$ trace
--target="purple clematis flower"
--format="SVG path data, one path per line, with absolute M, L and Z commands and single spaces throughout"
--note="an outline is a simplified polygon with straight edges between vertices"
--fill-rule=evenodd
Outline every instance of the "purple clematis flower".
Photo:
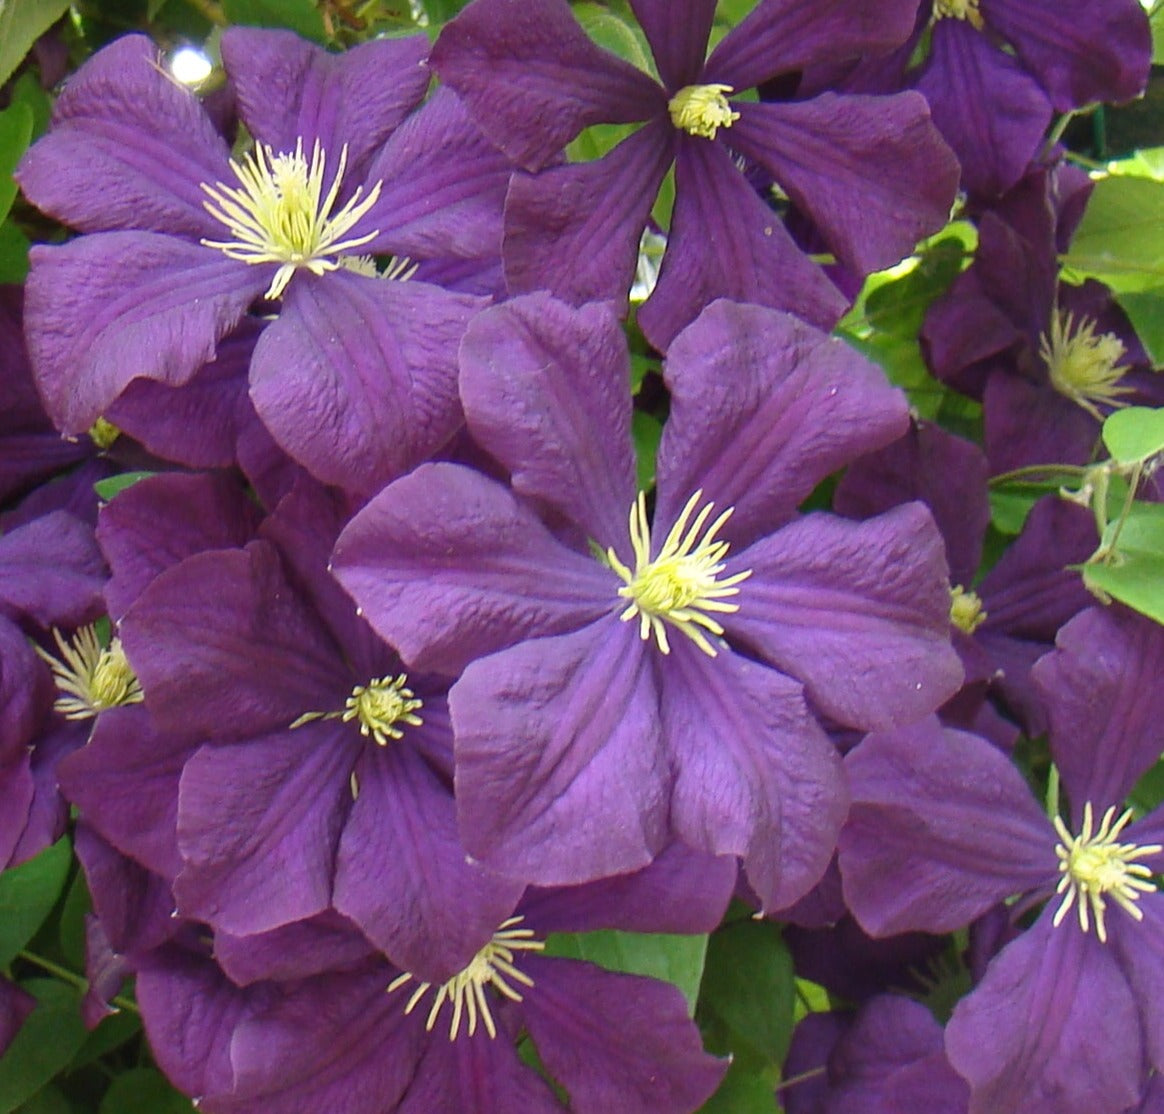
M 715 0 L 631 0 L 659 69 L 659 81 L 591 43 L 563 0 L 476 0 L 443 30 L 433 53 L 433 66 L 465 100 L 479 125 L 522 168 L 540 173 L 515 175 L 506 202 L 504 260 L 511 293 L 548 289 L 572 302 L 626 298 L 655 196 L 668 169 L 675 164 L 675 210 L 658 284 L 637 317 L 646 335 L 660 351 L 714 298 L 726 297 L 788 310 L 825 329 L 833 327 L 847 300 L 793 242 L 780 218 L 738 169 L 741 158 L 758 165 L 813 222 L 842 265 L 860 276 L 894 263 L 946 221 L 957 183 L 957 163 L 931 126 L 923 100 L 914 94 L 880 97 L 823 95 L 777 103 L 727 99 L 809 64 L 888 49 L 906 39 L 913 22 L 913 0 L 878 0 L 860 5 L 765 0 L 706 57 Z M 600 122 L 641 122 L 645 125 L 595 163 L 545 167 L 584 127 Z
M 930 515 L 916 504 L 860 525 L 821 515 L 798 518 L 796 508 L 822 478 L 854 455 L 898 436 L 908 419 L 902 397 L 853 351 L 787 315 L 760 307 L 717 302 L 673 343 L 665 371 L 672 411 L 660 446 L 653 522 L 643 493 L 635 496 L 626 341 L 610 307 L 571 308 L 543 294 L 488 309 L 471 325 L 462 349 L 462 396 L 471 433 L 510 473 L 513 491 L 471 469 L 447 464 L 427 464 L 385 489 L 348 525 L 335 548 L 334 569 L 367 618 L 414 667 L 463 674 L 450 691 L 460 831 L 470 853 L 500 871 L 544 885 L 578 882 L 642 867 L 674 836 L 712 854 L 739 854 L 765 911 L 799 899 L 825 871 L 846 805 L 836 752 L 806 702 L 838 722 L 859 726 L 905 722 L 936 706 L 958 686 L 962 674 L 948 640 L 946 569 Z
M 429 81 L 424 36 L 372 41 L 334 56 L 285 32 L 232 28 L 223 35 L 222 58 L 255 147 L 237 160 L 195 97 L 160 72 L 153 43 L 138 35 L 117 40 L 81 67 L 56 102 L 53 129 L 28 152 L 18 171 L 23 190 L 42 209 L 88 234 L 62 246 L 34 248 L 27 309 L 30 350 L 39 385 L 54 422 L 65 432 L 81 432 L 104 414 L 135 378 L 151 379 L 174 388 L 189 383 L 250 308 L 281 311 L 261 336 L 250 365 L 250 399 L 277 442 L 321 480 L 365 495 L 437 450 L 461 424 L 455 386 L 457 344 L 481 297 L 451 292 L 411 276 L 422 262 L 487 260 L 499 251 L 501 203 L 509 165 L 478 133 L 451 92 L 441 90 L 419 110 Z M 393 257 L 382 271 L 374 257 Z
M 962 926 L 1003 899 L 1022 894 L 1014 916 L 1049 898 L 1034 924 L 996 955 L 978 987 L 958 1004 L 947 1027 L 946 1048 L 951 1064 L 972 1085 L 971 1114 L 1117 1114 L 1140 1101 L 1147 1067 L 1164 1068 L 1164 1028 L 1158 1002 L 1164 985 L 1164 898 L 1152 878 L 1164 867 L 1164 807 L 1138 820 L 1123 802 L 1139 778 L 1161 755 L 1164 694 L 1157 681 L 1164 666 L 1164 629 L 1143 617 L 1117 609 L 1091 609 L 1072 620 L 1033 672 L 1047 704 L 1051 750 L 1070 801 L 1069 818 L 1046 818 L 1011 762 L 980 738 L 924 723 L 906 730 L 870 735 L 847 759 L 855 803 L 839 849 L 847 902 L 863 925 L 875 935 L 913 929 L 945 932 Z
M 466 1114 L 558 1114 L 567 1108 L 542 1078 L 521 1063 L 513 1045 L 523 1031 L 534 1043 L 545 1069 L 569 1096 L 568 1109 L 580 1114 L 691 1114 L 713 1093 L 727 1066 L 706 1054 L 676 987 L 553 955 L 553 933 L 615 928 L 637 931 L 700 932 L 715 926 L 729 895 L 736 868 L 728 861 L 712 862 L 676 848 L 640 875 L 565 891 L 528 891 L 514 916 L 486 935 L 470 963 L 445 982 L 429 985 L 367 953 L 319 976 L 233 987 L 205 957 L 174 951 L 160 952 L 142 967 L 137 993 L 153 1049 L 171 1078 L 210 1114 L 288 1114 L 306 1109 L 336 1109 L 348 1114 L 425 1114 L 450 1110 Z M 317 940 L 283 938 L 282 956 L 264 946 L 264 953 L 284 969 L 289 958 L 307 960 Z M 333 935 L 328 947 L 337 955 L 338 939 Z

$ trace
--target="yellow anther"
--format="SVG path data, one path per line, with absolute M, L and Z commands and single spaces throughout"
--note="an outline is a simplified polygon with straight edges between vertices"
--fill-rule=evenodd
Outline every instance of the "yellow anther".
M 1123 343 L 1112 333 L 1095 335 L 1096 322 L 1083 317 L 1076 326 L 1072 314 L 1057 310 L 1051 321 L 1050 333 L 1040 337 L 1040 355 L 1047 368 L 1052 386 L 1101 422 L 1104 416 L 1097 407 L 1101 404 L 1116 408 L 1128 405 L 1119 399 L 1130 393 L 1133 389 L 1118 383 L 1129 367 L 1120 363 L 1127 352 Z
M 983 608 L 981 598 L 972 591 L 968 591 L 959 585 L 951 587 L 950 621 L 953 625 L 967 634 L 973 634 L 987 618 L 987 614 Z
M 353 688 L 342 711 L 304 713 L 290 725 L 292 730 L 312 721 L 338 719 L 344 722 L 358 721 L 361 735 L 372 738 L 379 746 L 387 746 L 390 740 L 400 740 L 404 735 L 403 725 L 421 726 L 423 721 L 416 713 L 424 704 L 406 684 L 407 676 L 402 673 L 394 677 L 383 677 Z
M 78 629 L 70 642 L 54 629 L 53 636 L 60 653 L 59 660 L 37 646 L 37 653 L 49 665 L 60 694 L 54 705 L 56 711 L 68 720 L 82 720 L 95 717 L 99 712 L 114 707 L 143 702 L 143 693 L 139 682 L 128 661 L 119 638 L 114 637 L 107 647 L 102 647 L 95 624 Z
M 89 436 L 94 445 L 101 451 L 105 451 L 109 449 L 122 433 L 120 429 L 102 417 L 98 417 L 89 431 Z
M 692 135 L 708 139 L 714 139 L 719 128 L 729 128 L 740 116 L 739 111 L 733 111 L 725 95 L 734 91 L 732 86 L 721 84 L 689 85 L 679 90 L 669 101 L 668 107 L 672 123 L 678 128 Z
M 933 13 L 934 19 L 952 18 L 968 22 L 975 29 L 981 31 L 984 27 L 984 20 L 979 11 L 979 0 L 934 0 Z

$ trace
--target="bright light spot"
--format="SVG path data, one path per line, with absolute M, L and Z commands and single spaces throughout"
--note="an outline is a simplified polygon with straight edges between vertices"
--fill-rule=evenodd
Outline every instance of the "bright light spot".
M 170 58 L 169 67 L 172 74 L 180 82 L 187 85 L 196 86 L 205 80 L 212 72 L 213 64 L 207 56 L 195 48 L 185 47 L 176 51 Z

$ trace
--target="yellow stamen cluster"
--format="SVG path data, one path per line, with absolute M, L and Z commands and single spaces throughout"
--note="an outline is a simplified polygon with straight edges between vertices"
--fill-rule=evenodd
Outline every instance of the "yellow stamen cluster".
M 99 450 L 104 451 L 109 449 L 122 433 L 120 429 L 102 417 L 98 417 L 88 432 L 90 439 Z
M 618 595 L 632 602 L 619 616 L 624 622 L 639 616 L 641 637 L 644 641 L 653 635 L 660 651 L 667 655 L 670 651 L 666 627 L 669 623 L 691 639 L 705 653 L 713 657 L 718 653 L 703 632 L 722 637 L 723 626 L 706 612 L 735 613 L 740 606 L 722 600 L 739 593 L 738 584 L 752 575 L 750 569 L 719 580 L 730 544 L 715 537 L 735 509 L 729 507 L 703 532 L 715 504 L 708 502 L 688 524 L 703 495 L 700 489 L 690 498 L 668 534 L 656 558 L 651 558 L 651 541 L 644 493 L 640 493 L 630 512 L 629 531 L 635 562 L 633 573 L 610 548 L 605 555 L 610 566 L 625 583 Z
M 270 148 L 258 143 L 242 162 L 231 161 L 231 166 L 242 187 L 234 188 L 221 183 L 201 185 L 210 200 L 203 203 L 208 213 L 227 227 L 233 238 L 226 241 L 201 240 L 202 245 L 221 250 L 230 258 L 250 264 L 281 263 L 265 295 L 269 300 L 280 297 L 297 269 L 305 268 L 317 276 L 340 267 L 340 256 L 369 242 L 379 233 L 375 231 L 347 240 L 342 239 L 377 201 L 382 186 L 378 181 L 365 198 L 359 188 L 337 213 L 332 213 L 341 188 L 347 160 L 347 145 L 341 149 L 338 166 L 325 194 L 325 154 L 316 140 L 309 163 L 299 140 L 293 153 L 275 154 Z
M 1155 891 L 1151 868 L 1135 860 L 1164 852 L 1164 845 L 1138 845 L 1118 842 L 1117 837 L 1133 817 L 1130 808 L 1117 819 L 1114 805 L 1106 811 L 1099 826 L 1095 829 L 1092 805 L 1088 801 L 1084 807 L 1082 831 L 1073 837 L 1059 816 L 1053 820 L 1061 841 L 1055 850 L 1060 862 L 1061 878 L 1057 888 L 1063 899 L 1053 919 L 1054 927 L 1060 925 L 1073 905 L 1077 906 L 1080 927 L 1086 934 L 1093 919 L 1099 940 L 1106 943 L 1106 901 L 1108 897 L 1136 921 L 1143 920 L 1143 913 L 1136 903 L 1142 894 Z
M 390 281 L 407 281 L 413 277 L 419 266 L 407 256 L 391 257 L 388 265 L 384 270 L 380 270 L 375 258 L 369 255 L 350 255 L 339 258 L 340 267 L 362 276 Z
M 968 591 L 959 584 L 951 588 L 950 620 L 953 625 L 967 634 L 973 634 L 987 618 L 987 614 L 983 608 L 981 598 L 972 591 Z
M 379 746 L 387 746 L 390 740 L 400 740 L 404 733 L 402 725 L 421 726 L 423 721 L 416 713 L 424 704 L 406 684 L 407 675 L 402 673 L 394 677 L 383 677 L 353 688 L 342 711 L 305 713 L 291 724 L 292 730 L 312 721 L 338 719 L 345 723 L 357 720 L 361 735 L 372 738 Z
M 506 920 L 488 943 L 474 957 L 466 968 L 438 988 L 426 1021 L 425 1030 L 431 1032 L 445 1003 L 453 1005 L 448 1039 L 456 1041 L 463 1018 L 467 1017 L 467 1034 L 473 1036 L 480 1020 L 491 1039 L 495 1038 L 497 1030 L 485 988 L 490 985 L 503 996 L 515 1002 L 523 1001 L 522 993 L 510 984 L 515 983 L 527 988 L 533 987 L 534 981 L 514 965 L 515 953 L 522 951 L 542 951 L 545 946 L 544 942 L 534 939 L 532 930 L 515 927 L 524 919 L 519 916 Z M 425 981 L 414 991 L 405 1007 L 405 1014 L 411 1013 L 433 986 Z M 391 993 L 414 978 L 406 971 L 394 979 L 386 989 Z
M 694 136 L 710 139 L 714 139 L 719 128 L 728 128 L 740 117 L 739 111 L 733 111 L 725 95 L 734 91 L 732 86 L 721 84 L 689 85 L 679 90 L 670 100 L 668 106 L 670 117 L 676 127 Z
M 1131 393 L 1131 388 L 1119 385 L 1119 381 L 1128 370 L 1128 366 L 1120 363 L 1126 352 L 1125 346 L 1113 333 L 1095 335 L 1096 321 L 1084 318 L 1076 326 L 1072 314 L 1056 311 L 1052 319 L 1050 333 L 1040 337 L 1040 355 L 1047 368 L 1052 386 L 1101 422 L 1105 416 L 1098 409 L 1099 404 L 1118 408 L 1126 405 L 1119 397 Z
M 37 646 L 37 652 L 49 666 L 60 694 L 54 705 L 56 711 L 70 721 L 93 718 L 100 712 L 109 708 L 143 702 L 143 693 L 139 682 L 128 661 L 119 638 L 114 637 L 107 647 L 102 647 L 95 624 L 78 629 L 70 643 L 56 629 L 52 632 L 61 656 L 58 660 Z
M 975 29 L 981 31 L 984 27 L 984 20 L 979 11 L 979 0 L 934 0 L 933 13 L 934 19 L 953 18 L 968 22 Z

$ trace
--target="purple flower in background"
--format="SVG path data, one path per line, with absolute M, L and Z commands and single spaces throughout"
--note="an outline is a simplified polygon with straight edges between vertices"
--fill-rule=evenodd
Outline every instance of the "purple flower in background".
M 785 309 L 828 329 L 845 309 L 845 298 L 793 242 L 782 221 L 738 169 L 741 158 L 760 166 L 813 222 L 842 265 L 861 276 L 897 261 L 946 220 L 957 182 L 957 164 L 930 124 L 924 102 L 913 93 L 884 98 L 825 94 L 810 99 L 771 103 L 727 98 L 809 64 L 888 49 L 904 40 L 912 27 L 913 0 L 878 0 L 860 5 L 765 0 L 705 58 L 715 7 L 714 0 L 632 0 L 660 74 L 660 81 L 593 45 L 563 0 L 477 0 L 444 29 L 432 56 L 439 75 L 463 96 L 480 126 L 520 167 L 540 173 L 515 175 L 506 202 L 504 264 L 512 293 L 548 289 L 572 302 L 625 298 L 634 274 L 641 235 L 667 169 L 675 164 L 675 211 L 657 288 L 637 316 L 645 334 L 660 351 L 711 301 L 721 296 Z M 548 167 L 562 148 L 589 124 L 644 122 L 644 126 L 595 163 Z
M 124 37 L 97 54 L 77 72 L 56 102 L 53 129 L 26 154 L 18 173 L 24 192 L 48 213 L 88 233 L 65 246 L 34 248 L 27 311 L 30 350 L 40 389 L 59 429 L 79 433 L 107 410 L 136 377 L 176 387 L 189 383 L 252 306 L 281 311 L 263 332 L 250 365 L 250 394 L 259 416 L 283 448 L 319 478 L 364 495 L 440 448 L 461 423 L 455 388 L 455 354 L 467 320 L 482 301 L 411 277 L 425 261 L 487 260 L 499 251 L 501 198 L 508 178 L 508 163 L 480 137 L 451 92 L 439 92 L 415 113 L 429 84 L 424 36 L 372 41 L 336 56 L 284 32 L 232 28 L 222 36 L 224 63 L 255 147 L 237 161 L 193 94 L 172 82 L 154 63 L 156 49 L 143 36 Z M 372 257 L 387 255 L 394 261 L 382 271 Z
M 862 924 L 876 935 L 914 929 L 943 932 L 959 928 L 1003 899 L 1025 895 L 1012 909 L 1014 917 L 1043 900 L 1048 902 L 1034 924 L 995 957 L 977 988 L 958 1004 L 947 1028 L 946 1047 L 952 1066 L 972 1084 L 971 1114 L 1117 1114 L 1140 1100 L 1146 1066 L 1164 1068 L 1164 1026 L 1158 1004 L 1164 985 L 1164 899 L 1152 879 L 1164 865 L 1164 808 L 1138 820 L 1123 802 L 1143 772 L 1161 757 L 1164 692 L 1157 682 L 1164 665 L 1164 628 L 1128 611 L 1090 609 L 1062 628 L 1054 651 L 1038 662 L 1033 673 L 1048 708 L 1051 750 L 1070 801 L 1069 819 L 1046 819 L 1011 762 L 979 738 L 924 723 L 900 732 L 872 734 L 846 759 L 855 802 L 839 848 L 846 900 Z
M 961 671 L 948 641 L 948 589 L 939 540 L 927 513 L 914 504 L 862 525 L 795 510 L 818 482 L 852 456 L 893 439 L 907 421 L 903 398 L 848 347 L 775 310 L 718 302 L 675 341 L 664 372 L 672 407 L 660 448 L 653 520 L 635 489 L 626 339 L 608 306 L 572 307 L 535 294 L 486 311 L 471 326 L 462 349 L 462 396 L 471 433 L 508 470 L 514 491 L 462 466 L 428 464 L 386 488 L 347 527 L 335 548 L 334 569 L 370 621 L 414 667 L 463 674 L 451 690 L 459 826 L 468 851 L 497 870 L 542 884 L 577 882 L 642 867 L 674 836 L 710 853 L 739 855 L 764 909 L 781 908 L 803 895 L 824 872 L 846 804 L 836 754 L 805 701 L 839 722 L 860 726 L 905 722 L 935 707 L 959 685 Z
M 557 1114 L 566 1108 L 543 1079 L 522 1063 L 513 1046 L 520 1033 L 529 1034 L 547 1071 L 569 1095 L 568 1109 L 579 1114 L 691 1114 L 715 1091 L 727 1065 L 706 1054 L 680 992 L 672 985 L 553 955 L 552 933 L 615 928 L 639 932 L 707 932 L 718 922 L 730 893 L 735 866 L 675 849 L 642 874 L 566 891 L 527 891 L 514 916 L 486 934 L 471 961 L 446 981 L 429 985 L 363 951 L 321 976 L 232 987 L 211 962 L 191 954 L 161 951 L 145 965 L 138 979 L 139 1002 L 160 1065 L 211 1114 L 290 1114 L 294 1111 L 336 1109 L 348 1114 L 432 1114 L 438 1110 L 480 1114 Z M 320 939 L 284 937 L 275 968 L 286 968 L 319 948 Z M 327 946 L 336 955 L 340 937 L 333 933 Z

